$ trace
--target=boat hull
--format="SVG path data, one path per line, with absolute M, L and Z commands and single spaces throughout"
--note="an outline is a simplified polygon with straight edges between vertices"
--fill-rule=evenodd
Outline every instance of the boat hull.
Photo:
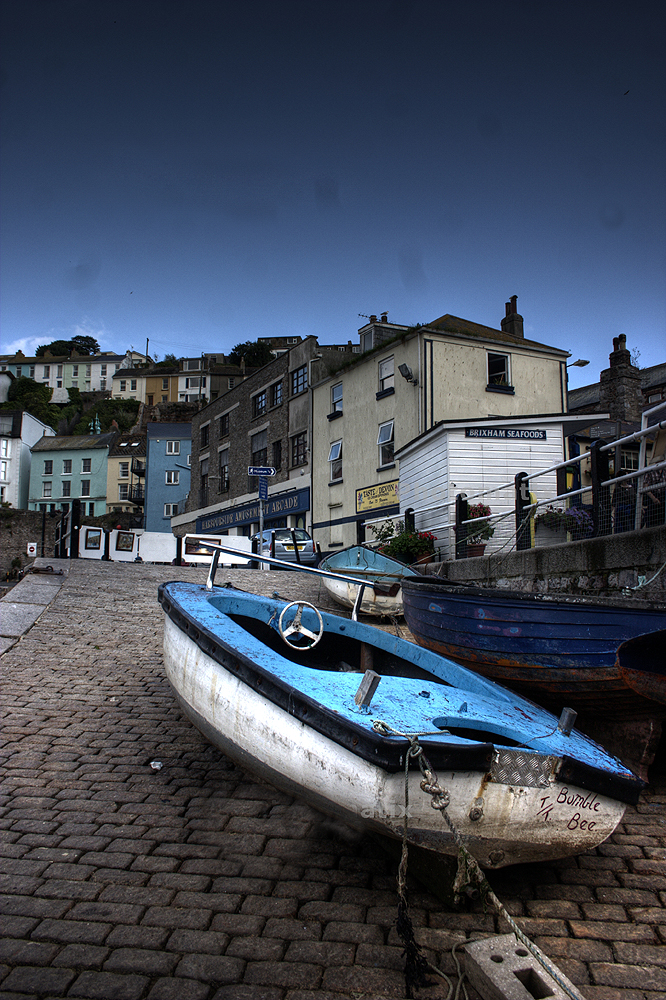
M 528 594 L 454 586 L 432 578 L 422 578 L 402 585 L 406 623 L 417 642 L 531 698 L 554 705 L 570 705 L 582 713 L 600 713 L 619 718 L 634 715 L 654 715 L 658 705 L 627 685 L 616 661 L 616 648 L 628 638 L 666 626 L 665 610 L 636 602 L 615 608 L 609 603 L 580 600 L 561 601 Z
M 203 649 L 199 638 L 187 634 L 169 616 L 165 620 L 164 656 L 167 676 L 186 715 L 209 740 L 240 765 L 291 794 L 300 796 L 315 808 L 338 817 L 353 826 L 372 829 L 394 837 L 403 836 L 405 779 L 403 771 L 390 772 L 361 758 L 270 700 Z M 540 785 L 523 783 L 517 774 L 507 774 L 501 781 L 483 771 L 441 770 L 438 778 L 452 796 L 447 812 L 478 861 L 486 867 L 500 867 L 516 863 L 538 861 L 584 852 L 607 838 L 621 820 L 625 806 L 616 799 L 548 778 Z M 431 798 L 420 790 L 420 772 L 409 772 L 409 841 L 444 854 L 457 854 L 457 848 L 439 813 L 431 807 Z
M 418 575 L 406 565 L 366 546 L 356 545 L 331 554 L 320 561 L 320 569 L 368 580 L 368 585 L 365 589 L 359 611 L 363 614 L 380 617 L 399 616 L 403 614 L 403 604 L 401 588 L 401 582 L 404 577 Z M 333 600 L 342 607 L 349 609 L 354 608 L 358 591 L 358 587 L 342 579 L 322 578 L 323 585 Z

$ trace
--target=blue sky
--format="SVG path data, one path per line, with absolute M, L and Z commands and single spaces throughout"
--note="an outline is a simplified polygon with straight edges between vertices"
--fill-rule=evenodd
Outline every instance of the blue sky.
M 596 381 L 620 332 L 643 367 L 666 361 L 664 34 L 654 20 L 654 3 L 474 3 L 380 0 L 229 3 L 4 0 L 1 311 L 2 350 L 32 352 L 39 343 L 88 332 L 107 350 L 148 349 L 152 355 L 228 352 L 236 343 L 261 336 L 315 334 L 323 344 L 355 340 L 363 316 L 386 310 L 397 323 L 425 323 L 447 313 L 498 327 L 508 298 L 516 293 L 527 336 L 590 360 L 589 368 L 569 370 L 572 387 Z

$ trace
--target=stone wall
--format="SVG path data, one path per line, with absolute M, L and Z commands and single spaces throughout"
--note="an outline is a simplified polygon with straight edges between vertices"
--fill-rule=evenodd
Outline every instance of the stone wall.
M 0 510 L 0 580 L 5 580 L 12 569 L 12 561 L 20 557 L 22 568 L 33 562 L 33 558 L 27 556 L 27 542 L 36 542 L 38 557 L 42 555 L 42 512 L 3 507 Z M 55 527 L 60 515 L 52 516 L 47 512 L 44 525 L 44 554 L 47 558 L 53 556 L 55 544 Z
M 525 591 L 574 595 L 619 596 L 625 588 L 637 588 L 630 596 L 666 603 L 666 526 L 657 527 L 535 549 L 429 565 L 428 573 L 437 573 L 451 580 Z

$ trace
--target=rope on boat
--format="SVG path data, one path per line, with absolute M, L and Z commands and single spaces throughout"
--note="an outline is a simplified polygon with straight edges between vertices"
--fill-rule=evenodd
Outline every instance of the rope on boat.
M 499 916 L 504 917 L 519 942 L 524 945 L 571 1000 L 579 1000 L 580 994 L 574 993 L 545 955 L 530 941 L 493 891 L 477 861 L 466 847 L 464 840 L 447 813 L 450 795 L 440 783 L 419 742 L 419 737 L 430 735 L 441 735 L 441 730 L 434 733 L 420 733 L 410 734 L 396 729 L 381 720 L 375 720 L 372 728 L 382 735 L 398 735 L 408 740 L 409 746 L 405 756 L 405 803 L 401 859 L 398 874 L 398 932 L 405 943 L 406 964 L 405 975 L 408 997 L 412 997 L 411 986 L 425 985 L 424 981 L 425 971 L 431 971 L 445 979 L 449 985 L 449 994 L 446 1000 L 451 1000 L 452 983 L 448 976 L 427 961 L 414 937 L 411 921 L 407 912 L 406 883 L 408 852 L 408 777 L 409 759 L 416 759 L 423 777 L 420 783 L 421 789 L 432 797 L 431 806 L 440 812 L 459 850 L 458 872 L 454 881 L 454 890 L 459 888 L 471 878 L 475 880 L 481 893 L 491 902 Z M 462 979 L 459 978 L 454 1000 L 458 998 Z M 463 990 L 467 998 L 467 992 L 463 984 Z

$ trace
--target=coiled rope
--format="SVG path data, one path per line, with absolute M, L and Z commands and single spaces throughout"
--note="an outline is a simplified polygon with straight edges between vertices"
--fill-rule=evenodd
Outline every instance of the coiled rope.
M 532 955 L 571 1000 L 580 1000 L 580 993 L 574 992 L 544 954 L 528 939 L 493 891 L 477 861 L 467 848 L 462 836 L 453 823 L 447 811 L 451 796 L 440 783 L 419 742 L 419 736 L 441 735 L 441 731 L 410 734 L 396 729 L 381 720 L 374 720 L 372 729 L 383 736 L 397 735 L 410 742 L 405 757 L 405 802 L 401 858 L 398 873 L 398 931 L 405 944 L 406 965 L 405 975 L 408 998 L 412 997 L 412 989 L 424 984 L 426 970 L 436 974 L 449 983 L 449 992 L 446 1000 L 458 1000 L 461 983 L 466 998 L 467 992 L 460 977 L 454 996 L 452 992 L 453 985 L 448 976 L 427 961 L 414 937 L 411 921 L 408 915 L 406 892 L 406 881 L 408 858 L 408 809 L 409 803 L 408 780 L 409 760 L 416 759 L 423 777 L 420 783 L 421 789 L 432 797 L 431 806 L 440 812 L 459 850 L 458 869 L 454 887 L 460 887 L 465 878 L 473 877 L 480 891 L 492 904 L 498 915 L 506 920 L 518 940 Z

